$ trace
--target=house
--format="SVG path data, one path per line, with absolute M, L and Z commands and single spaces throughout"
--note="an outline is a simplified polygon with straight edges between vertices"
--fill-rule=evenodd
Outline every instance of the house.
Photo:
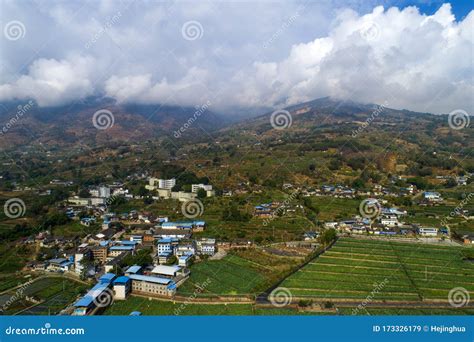
M 206 222 L 204 221 L 194 221 L 193 224 L 193 231 L 199 232 L 204 230 L 206 226 Z
M 199 189 L 202 189 L 206 191 L 212 191 L 212 185 L 198 184 L 192 184 L 191 188 L 191 192 L 193 193 L 197 193 Z
M 164 239 L 160 239 L 157 243 L 157 252 L 158 254 L 166 252 L 174 253 L 173 252 L 178 240 L 174 238 L 162 238 Z
M 190 272 L 180 266 L 176 265 L 169 266 L 165 265 L 159 265 L 154 267 L 151 273 L 159 277 L 173 279 L 177 277 L 178 276 L 184 276 L 188 274 Z
M 463 240 L 463 243 L 467 245 L 471 245 L 474 244 L 474 235 L 470 234 L 469 234 L 462 236 Z
M 190 254 L 186 254 L 179 257 L 178 261 L 178 265 L 182 267 L 188 267 L 190 264 L 191 258 L 194 256 Z
M 100 246 L 95 246 L 91 248 L 91 252 L 94 260 L 98 261 L 101 263 L 105 263 L 107 258 L 108 251 L 108 247 L 103 245 L 98 245 Z
M 311 231 L 309 231 L 304 233 L 304 240 L 312 240 L 316 239 L 319 235 L 319 233 L 317 232 Z
M 56 272 L 65 272 L 70 270 L 73 266 L 73 262 L 67 259 L 63 258 L 57 258 L 55 259 L 50 259 L 48 262 L 49 266 L 48 264 L 47 270 L 49 271 Z
M 174 229 L 172 230 L 179 229 L 189 229 L 189 230 L 193 229 L 194 225 L 194 222 L 163 222 L 161 225 L 161 229 Z
M 113 282 L 114 299 L 121 300 L 125 300 L 130 292 L 131 290 L 131 280 L 129 277 L 125 276 L 121 276 L 116 279 Z
M 159 239 L 164 238 L 175 238 L 179 240 L 182 239 L 188 239 L 191 237 L 191 233 L 189 230 L 179 229 L 159 229 L 155 231 L 155 237 Z
M 419 235 L 426 236 L 437 236 L 438 232 L 438 229 L 436 228 L 427 228 L 419 227 L 417 231 Z
M 96 307 L 97 302 L 100 302 L 99 298 L 101 298 L 105 295 L 110 295 L 109 291 L 113 280 L 115 278 L 115 274 L 108 273 L 102 276 L 97 284 L 73 305 L 74 311 L 72 315 L 77 316 L 82 316 L 90 314 Z
M 400 224 L 396 215 L 385 215 L 381 218 L 380 222 L 382 225 L 390 227 L 394 227 L 399 225 Z
M 172 297 L 176 292 L 177 287 L 174 281 L 168 278 L 163 278 L 155 276 L 148 276 L 142 275 L 134 274 L 129 276 L 132 283 L 131 289 L 132 293 L 139 293 L 143 294 L 152 295 Z
M 423 197 L 426 201 L 431 202 L 439 202 L 443 200 L 443 199 L 440 194 L 441 193 L 435 192 L 424 192 L 423 195 Z
M 80 220 L 80 224 L 88 227 L 89 226 L 94 223 L 95 223 L 96 220 L 95 217 L 85 217 Z
M 135 265 L 131 266 L 127 269 L 126 269 L 124 273 L 126 276 L 130 276 L 132 274 L 141 274 L 142 268 L 142 267 L 138 265 Z
M 158 254 L 158 263 L 160 264 L 164 264 L 168 263 L 173 255 L 174 254 L 170 251 L 166 252 L 163 252 Z
M 187 243 L 181 243 L 176 247 L 174 251 L 176 256 L 178 257 L 189 254 L 192 255 L 193 255 L 196 253 L 196 249 L 194 244 L 189 242 Z
M 215 239 L 207 238 L 204 238 L 196 240 L 196 250 L 198 254 L 209 255 L 214 255 L 216 251 L 216 241 Z
M 141 235 L 134 235 L 130 236 L 130 241 L 135 242 L 141 244 L 143 243 L 143 236 Z
M 269 205 L 265 204 L 261 204 L 263 205 L 258 205 L 254 207 L 254 216 L 260 218 L 268 218 L 272 217 L 272 210 L 271 210 Z
M 121 253 L 125 252 L 129 252 L 133 254 L 135 250 L 135 247 L 133 246 L 126 246 L 120 245 L 116 245 L 109 248 L 109 256 L 116 257 L 120 255 Z
M 80 245 L 75 253 L 74 258 L 74 265 L 75 271 L 77 274 L 81 274 L 83 270 L 84 267 L 82 265 L 82 260 L 85 260 L 92 259 L 92 253 L 87 243 L 84 243 Z

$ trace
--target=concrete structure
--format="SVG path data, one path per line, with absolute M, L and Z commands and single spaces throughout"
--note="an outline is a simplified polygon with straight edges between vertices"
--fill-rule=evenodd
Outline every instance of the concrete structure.
M 199 189 L 202 189 L 206 191 L 211 191 L 213 190 L 212 185 L 198 184 L 192 184 L 191 189 L 192 193 L 197 193 Z
M 211 256 L 215 254 L 216 250 L 216 241 L 215 239 L 207 238 L 202 238 L 204 239 L 200 239 L 196 240 L 196 246 L 197 252 L 198 254 L 211 255 Z
M 131 290 L 131 281 L 129 277 L 125 276 L 120 276 L 122 277 L 119 277 L 113 281 L 114 299 L 121 300 L 125 300 L 130 292 Z
M 418 234 L 424 236 L 437 236 L 438 232 L 438 229 L 436 228 L 424 228 L 420 227 L 419 229 L 418 227 Z
M 176 184 L 176 179 L 174 178 L 170 179 L 158 179 L 158 188 L 163 189 L 167 189 L 171 190 Z
M 171 279 L 183 274 L 183 270 L 181 266 L 175 265 L 171 266 L 161 265 L 157 265 L 151 272 L 151 273 L 163 278 L 167 278 Z
M 48 265 L 47 270 L 55 272 L 65 272 L 70 270 L 73 266 L 73 262 L 67 259 L 63 258 L 59 258 L 55 259 L 51 259 L 48 261 Z
M 130 275 L 129 277 L 132 282 L 132 293 L 138 292 L 138 293 L 154 295 L 172 297 L 176 292 L 176 285 L 173 280 L 159 277 L 152 276 L 136 275 Z

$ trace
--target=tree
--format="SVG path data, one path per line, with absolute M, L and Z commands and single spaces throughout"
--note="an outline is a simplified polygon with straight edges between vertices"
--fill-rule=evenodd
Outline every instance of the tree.
M 207 197 L 207 193 L 204 189 L 200 188 L 197 192 L 197 197 L 203 199 L 201 198 L 205 198 Z
M 331 228 L 332 229 L 328 229 L 323 232 L 320 237 L 320 241 L 323 245 L 327 246 L 337 238 L 337 233 L 335 229 Z

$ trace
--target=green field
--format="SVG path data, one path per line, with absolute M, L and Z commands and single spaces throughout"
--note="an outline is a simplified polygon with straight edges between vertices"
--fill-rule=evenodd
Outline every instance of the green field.
M 437 299 L 447 301 L 449 291 L 456 287 L 462 287 L 469 291 L 471 298 L 474 294 L 474 263 L 462 259 L 464 247 L 454 247 L 375 240 L 365 240 L 345 238 L 341 238 L 331 249 L 285 280 L 281 285 L 289 289 L 294 297 L 322 299 L 364 299 L 372 295 L 373 301 L 394 300 L 411 301 L 432 300 Z
M 293 258 L 273 256 L 254 249 L 245 251 L 241 251 L 230 254 L 220 260 L 210 260 L 198 263 L 192 266 L 190 278 L 178 289 L 178 295 L 189 295 L 194 294 L 201 296 L 234 295 L 248 295 L 253 296 L 261 292 L 279 279 L 294 266 L 302 262 L 302 258 Z M 201 288 L 204 290 L 197 290 Z
M 0 303 L 2 306 L 16 296 L 18 299 L 8 304 L 5 308 L 5 314 L 11 315 L 16 314 L 21 312 L 21 315 L 40 315 L 57 314 L 69 304 L 77 298 L 77 296 L 86 290 L 88 286 L 68 279 L 56 277 L 44 278 L 36 280 L 30 284 L 25 286 L 22 295 L 18 296 L 18 290 L 12 290 L 5 293 L 0 296 Z M 27 296 L 39 302 L 38 304 L 31 300 L 26 299 Z
M 133 311 L 139 311 L 144 315 L 223 315 L 292 315 L 301 314 L 296 309 L 286 308 L 258 308 L 251 304 L 207 304 L 185 303 L 162 301 L 154 299 L 149 299 L 141 297 L 131 296 L 125 301 L 116 301 L 105 311 L 104 315 L 128 315 Z

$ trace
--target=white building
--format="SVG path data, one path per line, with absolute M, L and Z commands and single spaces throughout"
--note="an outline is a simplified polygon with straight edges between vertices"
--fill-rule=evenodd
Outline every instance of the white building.
M 108 187 L 102 186 L 104 187 L 99 187 L 99 197 L 104 198 L 109 198 L 110 196 L 110 188 Z
M 162 189 L 166 189 L 171 190 L 176 184 L 176 179 L 174 178 L 170 179 L 158 179 L 158 188 Z
M 394 227 L 399 225 L 399 223 L 398 219 L 396 215 L 392 215 L 388 216 L 385 216 L 381 218 L 381 224 L 390 227 Z
M 212 185 L 198 184 L 192 184 L 192 185 L 191 189 L 192 193 L 197 193 L 199 189 L 202 189 L 206 191 L 212 191 Z
M 418 227 L 418 234 L 424 236 L 437 236 L 438 232 L 438 229 L 436 228 L 424 228 L 420 227 L 419 229 Z

